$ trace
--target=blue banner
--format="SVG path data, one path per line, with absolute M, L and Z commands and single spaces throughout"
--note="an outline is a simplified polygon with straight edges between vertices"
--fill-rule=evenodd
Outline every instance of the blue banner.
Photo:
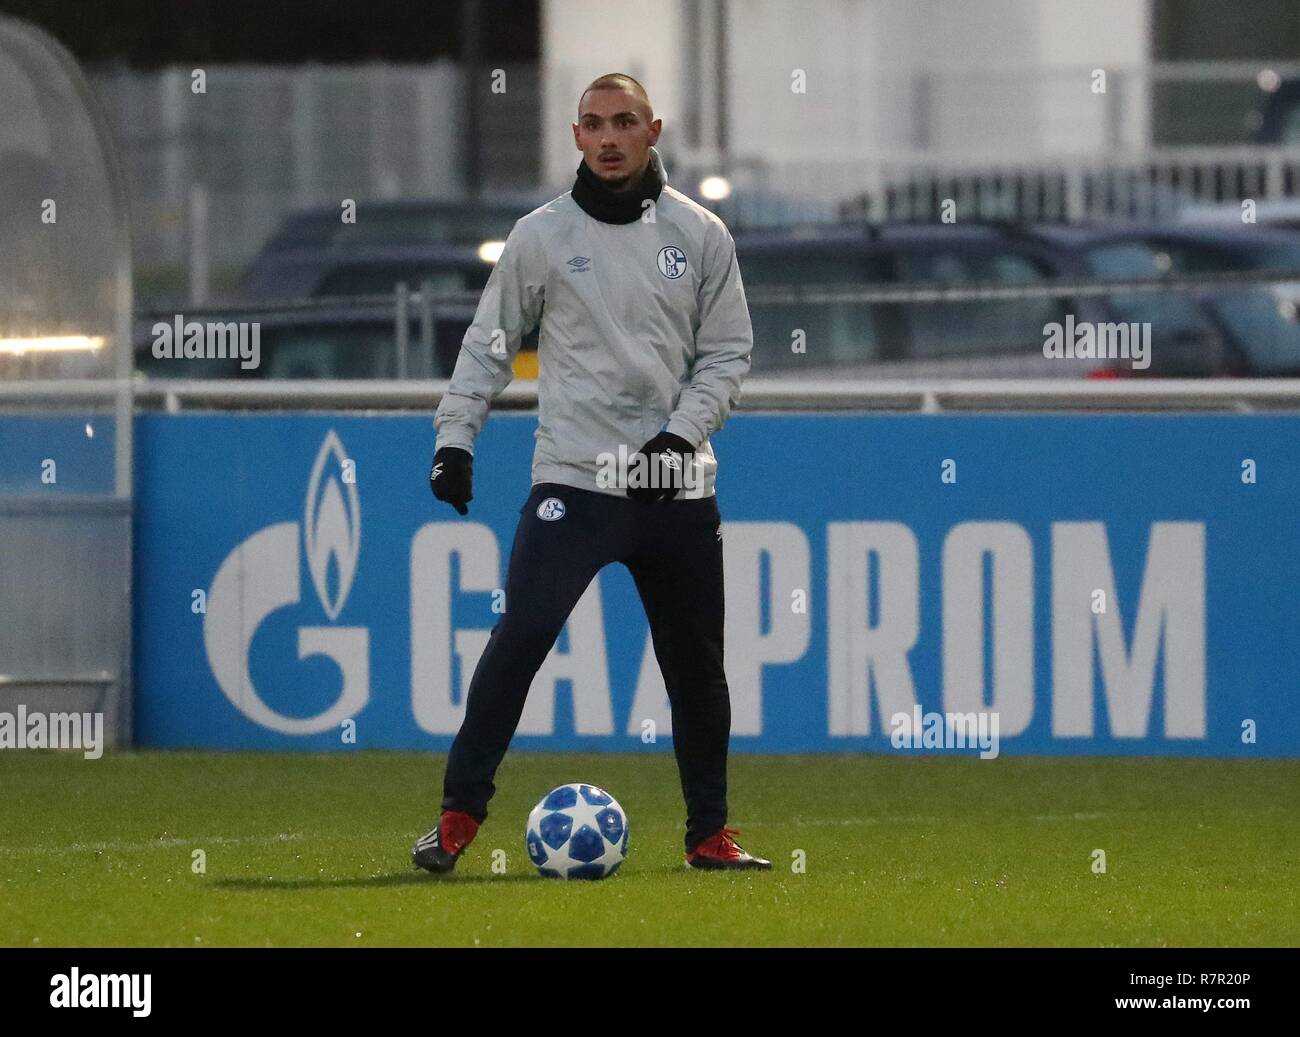
M 114 459 L 115 423 L 110 415 L 84 411 L 56 416 L 0 415 L 0 494 L 30 497 L 49 497 L 53 495 L 111 495 L 114 491 Z
M 1300 543 L 1300 489 L 1294 457 L 1300 418 L 1266 416 L 901 416 L 737 414 L 715 439 L 727 575 L 726 649 L 735 752 L 844 751 L 1281 756 L 1300 754 Z M 493 414 L 476 447 L 474 500 L 467 518 L 432 500 L 427 479 L 434 431 L 427 417 L 333 415 L 149 415 L 138 418 L 135 607 L 136 739 L 142 746 L 327 750 L 448 748 L 463 714 L 464 690 L 504 602 L 501 590 L 518 512 L 528 494 L 535 416 Z M 533 685 L 515 746 L 526 749 L 668 750 L 672 721 L 640 604 L 627 570 L 612 565 L 589 588 Z

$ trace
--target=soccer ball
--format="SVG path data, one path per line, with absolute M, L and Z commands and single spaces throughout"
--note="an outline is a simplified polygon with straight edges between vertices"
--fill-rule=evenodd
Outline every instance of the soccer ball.
M 626 856 L 629 832 L 626 814 L 610 794 L 595 786 L 581 783 L 571 783 L 555 788 L 542 799 L 529 815 L 526 831 L 526 846 L 529 857 L 543 876 L 570 879 L 600 879 L 614 874 Z

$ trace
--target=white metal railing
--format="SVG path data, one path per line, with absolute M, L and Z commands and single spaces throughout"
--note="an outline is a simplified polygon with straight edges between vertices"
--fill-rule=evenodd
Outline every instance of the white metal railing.
M 970 154 L 903 150 L 859 158 L 751 162 L 743 180 L 750 187 L 716 208 L 733 228 L 843 219 L 940 219 L 943 203 L 951 201 L 957 220 L 992 217 L 1025 221 L 1133 220 L 1141 222 L 1171 218 L 1186 207 L 1254 200 L 1262 203 L 1300 195 L 1300 146 L 1242 145 L 1223 147 L 1178 147 L 1101 151 L 1094 153 L 981 159 Z M 688 184 L 711 167 L 687 167 L 685 175 Z
M 1146 278 L 1120 277 L 1056 278 L 1035 283 L 907 282 L 825 286 L 755 282 L 746 286 L 746 300 L 751 304 L 820 303 L 938 303 L 983 302 L 1051 298 L 1093 298 L 1124 294 L 1156 294 L 1169 291 L 1229 290 L 1300 282 L 1300 270 L 1252 269 L 1154 275 Z M 483 294 L 475 290 L 435 290 L 428 282 L 414 289 L 400 281 L 393 292 L 245 302 L 181 308 L 187 320 L 270 320 L 282 316 L 327 314 L 334 311 L 363 311 L 394 319 L 399 339 L 413 316 L 420 317 L 422 338 L 431 337 L 431 323 L 443 309 L 474 310 Z M 171 321 L 174 311 L 150 311 L 136 314 L 137 335 L 156 321 Z
M 1142 409 L 1251 411 L 1257 409 L 1300 411 L 1300 379 L 1144 379 L 1095 381 L 1083 379 L 828 379 L 800 381 L 756 376 L 746 380 L 737 410 L 815 411 L 838 410 L 942 412 L 980 410 L 1123 410 Z M 368 380 L 330 381 L 138 380 L 128 383 L 138 411 L 229 410 L 328 411 L 422 411 L 431 415 L 449 386 L 448 380 Z M 73 400 L 84 404 L 111 401 L 120 385 L 112 380 L 92 384 L 58 382 L 0 383 L 0 408 Z M 497 409 L 529 410 L 537 406 L 537 382 L 515 380 L 493 403 Z
M 872 219 L 933 217 L 941 200 L 952 199 L 961 218 L 988 214 L 1027 219 L 1158 219 L 1189 203 L 1276 199 L 1300 191 L 1300 148 L 1251 142 L 1269 95 L 1300 74 L 1296 61 L 1167 62 L 1144 65 L 976 66 L 954 63 L 845 70 L 831 62 L 818 70 L 820 110 L 835 113 L 834 122 L 821 123 L 780 96 L 747 92 L 745 103 L 765 105 L 764 114 L 765 142 L 734 138 L 728 154 L 709 146 L 679 150 L 671 174 L 678 187 L 691 191 L 701 176 L 727 170 L 737 191 L 721 208 L 732 224 L 761 224 L 834 218 L 845 210 Z M 1201 88 L 1218 108 L 1200 138 L 1207 146 L 1176 143 L 1191 137 L 1196 102 L 1170 107 L 1169 101 Z M 1101 92 L 1095 91 L 1097 73 L 1105 73 Z

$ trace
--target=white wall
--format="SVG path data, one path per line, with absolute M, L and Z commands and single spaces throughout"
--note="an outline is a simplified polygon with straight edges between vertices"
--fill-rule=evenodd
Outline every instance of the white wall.
M 1141 74 L 1150 64 L 1152 16 L 1150 0 L 1037 0 L 1039 11 L 1036 51 L 1042 64 L 1063 70 L 1046 85 L 1038 98 L 1041 125 L 1040 146 L 1048 152 L 1088 152 L 1107 145 L 1107 98 L 1119 90 L 1118 104 L 1122 114 L 1121 139 L 1126 147 L 1142 148 L 1150 141 L 1150 92 Z M 1099 68 L 1107 71 L 1107 97 L 1091 93 L 1091 71 Z M 1122 74 L 1123 69 L 1138 70 L 1138 76 Z M 1088 76 L 1081 85 L 1079 75 Z
M 1151 0 L 729 0 L 729 123 L 732 154 L 805 167 L 843 168 L 922 151 L 970 161 L 1031 161 L 1049 154 L 1099 153 L 1108 146 L 1108 100 L 1090 92 L 1090 69 L 1145 66 L 1149 49 Z M 669 143 L 687 91 L 698 87 L 684 81 L 682 0 L 644 0 L 628 8 L 609 8 L 568 0 L 543 0 L 543 78 L 547 85 L 544 167 L 557 183 L 567 183 L 578 160 L 568 129 L 581 86 L 602 72 L 626 69 L 645 83 L 664 122 Z M 1146 99 L 1125 95 L 1124 140 L 1138 145 L 1146 138 Z M 807 74 L 807 93 L 791 92 L 792 73 L 799 68 Z M 710 10 L 716 0 L 695 0 Z

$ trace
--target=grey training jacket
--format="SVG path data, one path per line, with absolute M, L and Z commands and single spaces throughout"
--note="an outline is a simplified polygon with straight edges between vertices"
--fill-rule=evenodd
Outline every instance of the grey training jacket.
M 622 496 L 626 490 L 597 483 L 600 455 L 632 454 L 664 428 L 696 446 L 688 478 L 695 489 L 681 496 L 710 496 L 715 492 L 716 460 L 708 437 L 724 425 L 751 364 L 752 328 L 732 237 L 720 218 L 669 186 L 656 148 L 651 157 L 664 181 L 651 222 L 610 225 L 588 215 L 567 192 L 516 221 L 488 281 L 460 350 L 449 387 L 436 412 L 437 449 L 450 445 L 471 451 L 493 399 L 509 384 L 521 338 L 539 322 L 539 422 L 532 468 L 532 483 L 553 482 Z

